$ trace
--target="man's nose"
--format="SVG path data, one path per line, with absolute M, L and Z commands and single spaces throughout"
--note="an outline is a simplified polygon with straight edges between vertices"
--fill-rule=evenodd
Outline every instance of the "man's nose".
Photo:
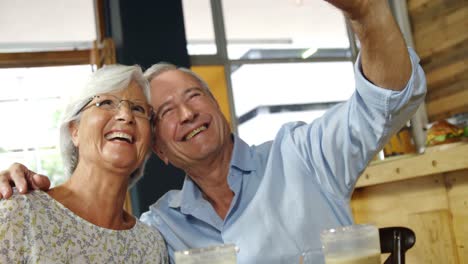
M 179 108 L 179 116 L 181 123 L 189 122 L 193 120 L 195 118 L 196 114 L 196 113 L 193 108 L 186 104 L 181 104 Z

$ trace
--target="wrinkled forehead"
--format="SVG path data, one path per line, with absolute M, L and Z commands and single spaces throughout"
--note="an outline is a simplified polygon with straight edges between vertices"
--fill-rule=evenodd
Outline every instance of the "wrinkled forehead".
M 203 88 L 200 82 L 192 76 L 186 73 L 179 70 L 169 70 L 158 75 L 150 81 L 151 91 L 151 102 L 154 108 L 156 108 L 161 104 L 169 100 L 178 96 L 182 96 L 186 90 L 196 87 Z
M 132 80 L 127 87 L 124 88 L 110 93 L 109 94 L 120 97 L 123 99 L 137 99 L 143 101 L 147 101 L 146 97 L 144 93 L 143 89 L 137 81 L 133 80 Z

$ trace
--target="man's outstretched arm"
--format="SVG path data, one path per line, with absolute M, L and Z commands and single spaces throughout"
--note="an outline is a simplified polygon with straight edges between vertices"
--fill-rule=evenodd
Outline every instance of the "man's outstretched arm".
M 363 74 L 368 80 L 377 86 L 393 90 L 402 90 L 406 85 L 411 75 L 412 68 L 406 44 L 399 28 L 392 14 L 389 6 L 387 0 L 325 0 L 343 11 L 346 17 L 350 20 L 352 28 L 359 40 L 361 45 L 361 61 Z
M 15 185 L 19 192 L 25 193 L 29 190 L 40 189 L 45 191 L 49 189 L 50 185 L 50 180 L 46 176 L 38 174 L 30 170 L 25 166 L 19 163 L 15 163 L 10 166 L 9 170 L 0 171 L 0 199 L 5 198 L 9 198 L 13 193 L 12 187 Z

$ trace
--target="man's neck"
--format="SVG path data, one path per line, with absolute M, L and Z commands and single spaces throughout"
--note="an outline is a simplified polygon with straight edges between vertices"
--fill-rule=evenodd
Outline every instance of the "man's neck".
M 186 170 L 187 175 L 198 185 L 202 192 L 204 197 L 213 207 L 219 216 L 224 220 L 228 212 L 234 196 L 233 192 L 230 188 L 227 179 L 229 172 L 231 159 L 233 152 L 233 143 L 231 140 L 225 147 L 220 155 L 217 155 L 213 160 L 204 162 L 204 163 Z

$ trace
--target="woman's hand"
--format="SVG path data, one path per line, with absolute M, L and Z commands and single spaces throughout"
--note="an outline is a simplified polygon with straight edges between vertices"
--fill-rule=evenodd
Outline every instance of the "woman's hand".
M 15 163 L 10 166 L 9 170 L 0 171 L 0 199 L 5 198 L 9 198 L 13 193 L 12 187 L 16 186 L 16 187 L 20 193 L 25 193 L 29 190 L 33 190 L 40 189 L 46 191 L 50 188 L 50 180 L 46 176 L 38 174 L 30 170 L 25 166 L 19 163 Z

